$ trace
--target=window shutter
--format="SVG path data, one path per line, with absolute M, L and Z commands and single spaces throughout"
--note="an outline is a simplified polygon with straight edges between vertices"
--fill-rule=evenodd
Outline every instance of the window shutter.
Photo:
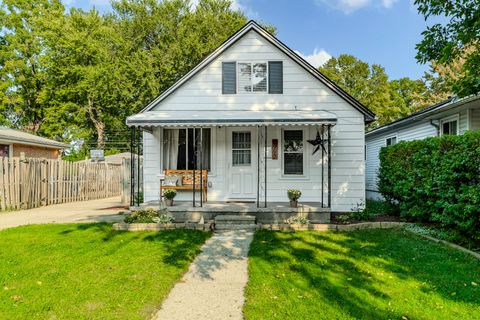
M 234 62 L 223 62 L 222 65 L 222 93 L 225 94 L 235 94 L 236 92 L 236 63 Z
M 283 62 L 281 61 L 269 61 L 269 66 L 268 70 L 269 76 L 269 93 L 274 94 L 282 94 L 283 92 Z

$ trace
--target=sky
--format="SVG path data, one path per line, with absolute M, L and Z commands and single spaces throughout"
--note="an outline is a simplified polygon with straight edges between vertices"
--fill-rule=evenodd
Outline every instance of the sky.
M 429 67 L 417 63 L 415 57 L 416 53 L 415 46 L 421 39 L 421 32 L 426 29 L 427 23 L 422 16 L 418 14 L 412 0 L 233 0 L 232 8 L 242 10 L 250 19 L 274 25 L 277 29 L 277 37 L 293 50 L 300 54 L 317 68 L 332 56 L 337 56 L 344 53 L 351 54 L 364 61 L 382 65 L 391 79 L 406 77 L 418 80 Z M 102 12 L 111 10 L 109 0 L 63 0 L 66 5 L 88 9 L 93 7 Z

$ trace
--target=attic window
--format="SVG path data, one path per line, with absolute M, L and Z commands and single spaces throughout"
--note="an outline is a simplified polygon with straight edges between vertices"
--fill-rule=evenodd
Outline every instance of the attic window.
M 267 93 L 267 62 L 259 62 L 255 63 L 247 62 L 239 62 L 238 65 L 238 91 L 241 93 L 253 93 L 260 92 Z

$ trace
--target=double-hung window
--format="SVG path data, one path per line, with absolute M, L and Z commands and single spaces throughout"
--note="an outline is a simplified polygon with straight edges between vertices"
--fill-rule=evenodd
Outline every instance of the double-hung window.
M 441 121 L 441 134 L 444 135 L 458 135 L 458 117 L 451 117 Z
M 240 93 L 261 92 L 267 92 L 267 62 L 257 62 L 253 63 L 249 62 L 239 62 L 238 65 L 238 90 Z
M 283 94 L 283 61 L 253 62 L 230 62 L 222 62 L 222 94 L 251 93 Z
M 304 171 L 304 155 L 303 134 L 303 130 L 283 130 L 283 173 L 286 175 L 303 175 Z

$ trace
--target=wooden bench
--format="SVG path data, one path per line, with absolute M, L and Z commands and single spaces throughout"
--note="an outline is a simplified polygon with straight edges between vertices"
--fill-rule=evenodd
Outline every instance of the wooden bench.
M 181 176 L 182 186 L 166 186 L 162 184 L 160 188 L 160 193 L 163 197 L 163 189 L 188 190 L 194 190 L 193 170 L 180 170 L 166 169 L 164 172 L 165 176 L 169 176 L 174 175 Z M 195 190 L 201 190 L 203 194 L 203 198 L 206 203 L 207 201 L 207 194 L 208 170 L 195 170 Z M 202 181 L 204 183 L 199 183 Z

